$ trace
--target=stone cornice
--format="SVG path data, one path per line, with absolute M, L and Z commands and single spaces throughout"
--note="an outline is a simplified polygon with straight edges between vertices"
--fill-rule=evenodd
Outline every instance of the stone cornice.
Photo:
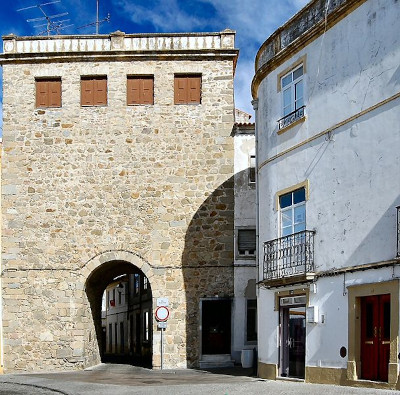
M 0 56 L 0 64 L 12 63 L 77 61 L 100 60 L 104 61 L 111 60 L 129 60 L 136 59 L 140 60 L 159 59 L 187 59 L 192 60 L 199 59 L 228 59 L 233 60 L 235 65 L 239 50 L 234 47 L 235 32 L 231 30 L 225 30 L 218 33 L 198 33 L 126 34 L 122 32 L 116 32 L 109 35 L 99 35 L 32 37 L 18 37 L 14 35 L 3 36 L 3 52 Z
M 30 53 L 24 54 L 0 54 L 0 65 L 14 63 L 42 63 L 69 62 L 74 61 L 78 62 L 99 61 L 130 61 L 135 60 L 139 61 L 154 60 L 227 60 L 234 61 L 235 66 L 239 50 L 221 51 L 217 50 L 212 52 L 208 51 L 176 51 L 172 53 L 168 51 L 161 51 L 149 53 L 134 51 L 115 52 L 111 51 L 103 53 L 95 52 L 81 52 L 69 53 L 65 52 L 47 53 L 43 54 L 39 53 L 34 54 Z
M 313 0 L 270 36 L 261 46 L 256 56 L 255 65 L 255 75 L 252 82 L 251 91 L 254 99 L 258 98 L 258 88 L 262 80 L 272 71 L 320 36 L 353 11 L 360 6 L 367 0 L 340 0 L 338 5 L 332 4 L 333 9 L 329 10 L 325 18 L 324 8 L 325 3 L 320 0 Z M 302 26 L 304 30 L 296 26 Z

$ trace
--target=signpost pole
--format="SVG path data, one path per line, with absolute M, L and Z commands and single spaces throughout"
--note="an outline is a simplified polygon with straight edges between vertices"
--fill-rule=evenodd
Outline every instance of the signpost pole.
M 163 333 L 164 329 L 162 327 L 161 329 L 161 370 L 163 370 Z
M 169 303 L 168 298 L 158 298 L 157 301 L 157 306 L 158 306 L 155 312 L 155 317 L 158 322 L 158 327 L 161 331 L 161 340 L 160 344 L 161 350 L 161 365 L 160 367 L 162 371 L 163 369 L 163 333 L 165 329 L 167 326 L 167 322 L 169 315 L 169 311 L 168 307 Z

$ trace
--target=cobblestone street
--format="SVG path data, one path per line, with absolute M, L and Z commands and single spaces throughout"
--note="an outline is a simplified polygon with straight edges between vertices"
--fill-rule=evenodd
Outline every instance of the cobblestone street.
M 50 395 L 54 394 L 73 395 L 87 395 L 91 394 L 102 395 L 114 394 L 119 395 L 134 394 L 165 395 L 187 395 L 191 394 L 234 395 L 284 394 L 308 395 L 325 393 L 323 395 L 340 394 L 396 394 L 397 391 L 344 387 L 325 385 L 306 384 L 301 382 L 279 381 L 270 381 L 248 376 L 252 371 L 237 368 L 226 370 L 202 371 L 194 370 L 150 370 L 126 365 L 102 364 L 93 368 L 82 371 L 55 373 L 18 374 L 0 376 L 0 395 Z

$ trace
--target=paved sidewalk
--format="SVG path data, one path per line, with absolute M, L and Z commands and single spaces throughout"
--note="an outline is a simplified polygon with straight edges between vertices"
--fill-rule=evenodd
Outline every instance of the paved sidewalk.
M 55 373 L 14 374 L 0 376 L 0 395 L 53 395 L 57 394 L 68 395 L 126 395 L 130 394 L 157 395 L 257 395 L 263 394 L 292 395 L 307 395 L 318 394 L 331 395 L 353 394 L 357 395 L 370 394 L 400 394 L 396 391 L 367 389 L 323 385 L 307 384 L 301 382 L 271 381 L 250 377 L 251 369 L 247 370 L 239 368 L 209 371 L 191 370 L 151 370 L 128 365 L 102 364 L 84 371 L 75 371 Z

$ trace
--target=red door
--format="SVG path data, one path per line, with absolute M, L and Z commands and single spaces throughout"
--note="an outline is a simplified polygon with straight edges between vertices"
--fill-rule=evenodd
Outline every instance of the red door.
M 364 297 L 361 300 L 361 378 L 369 380 L 384 381 L 388 382 L 388 369 L 390 346 L 390 294 L 385 295 L 380 295 Z

